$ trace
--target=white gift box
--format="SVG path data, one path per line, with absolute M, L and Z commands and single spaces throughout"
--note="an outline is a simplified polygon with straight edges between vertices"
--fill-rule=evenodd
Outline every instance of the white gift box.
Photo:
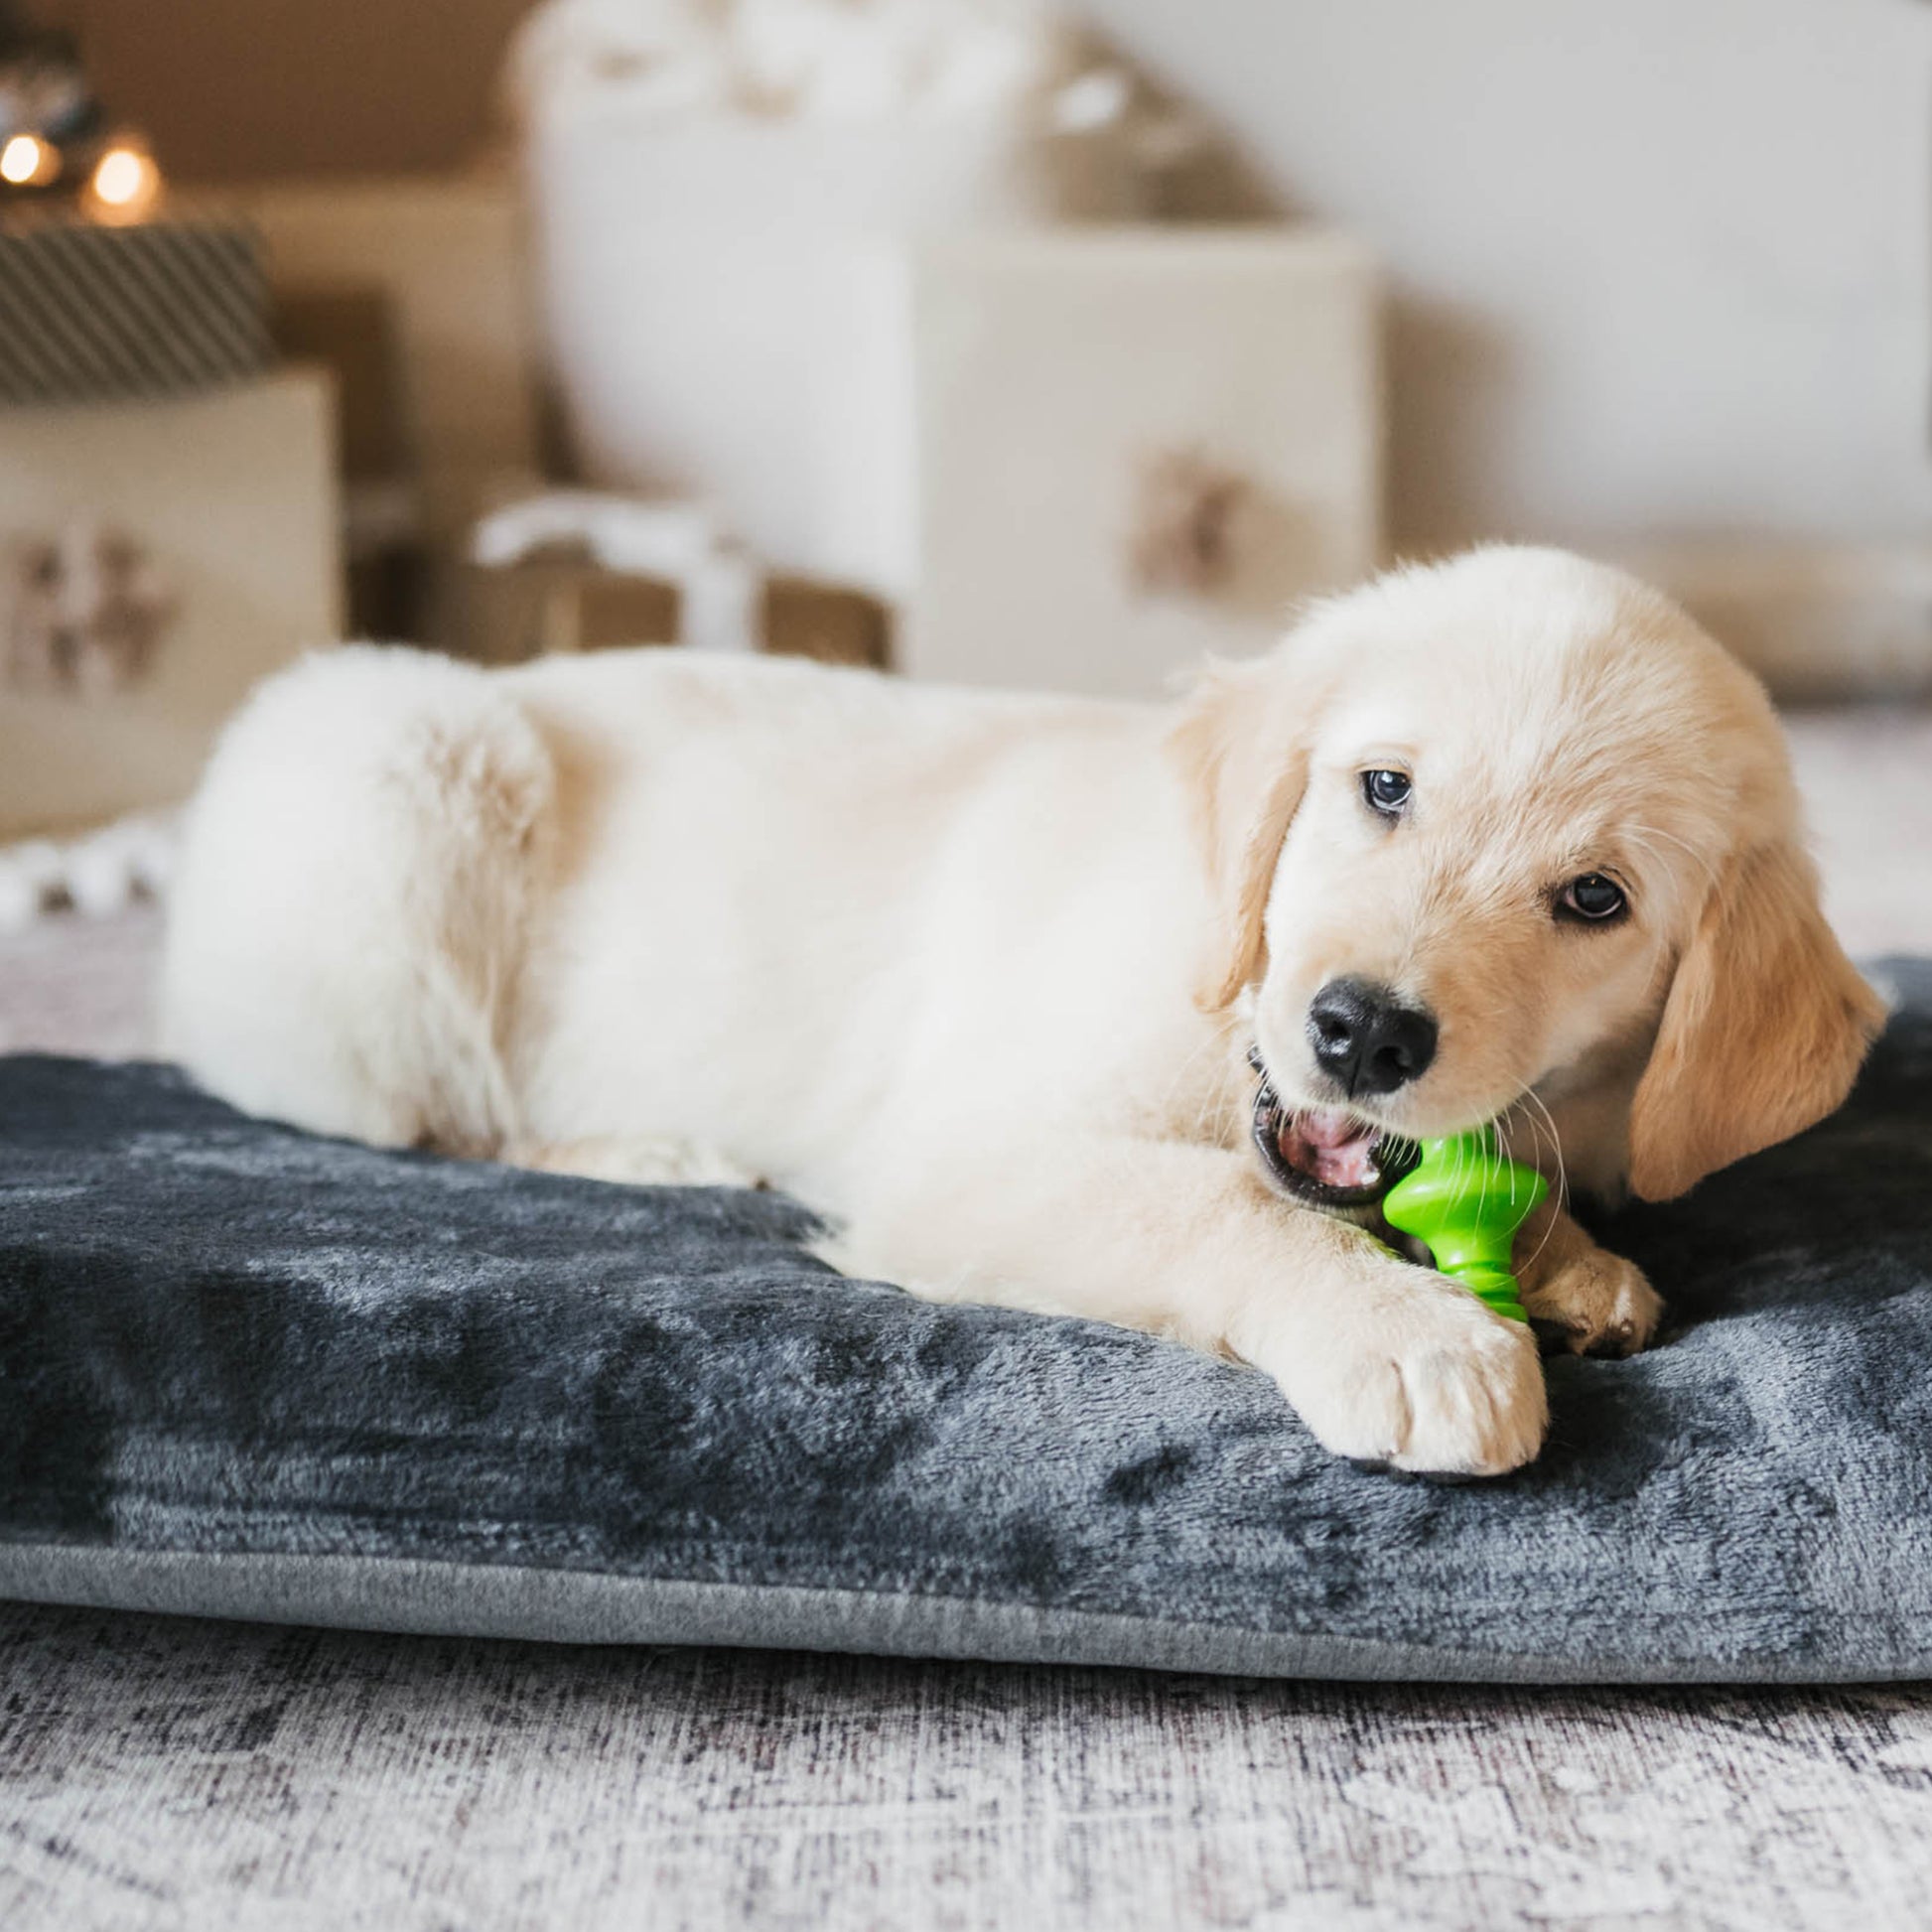
M 764 565 L 851 586 L 888 601 L 899 614 L 897 660 L 911 674 L 960 681 L 1145 695 L 1206 651 L 1253 651 L 1278 635 L 1298 599 L 1358 580 L 1380 560 L 1383 426 L 1378 276 L 1366 251 L 1342 236 L 1306 228 L 1067 224 L 902 237 L 828 235 L 776 207 L 770 235 L 701 233 L 654 213 L 606 246 L 594 209 L 551 222 L 552 344 L 592 479 L 604 485 L 700 497 Z
M 912 443 L 908 250 L 958 229 L 1131 216 L 1150 178 L 1130 80 L 1071 24 L 1023 0 L 548 0 L 520 34 L 510 67 L 522 116 L 540 313 L 565 423 L 585 481 L 605 488 L 702 498 L 765 566 L 896 599 L 910 591 L 914 521 L 908 496 Z
M 1259 650 L 1281 634 L 1298 600 L 1358 581 L 1380 560 L 1383 424 L 1378 279 L 1368 254 L 1345 237 L 1311 229 L 1139 227 L 962 238 L 924 248 L 916 262 L 914 324 L 916 555 L 897 649 L 906 672 L 951 681 L 1146 696 L 1208 652 Z
M 638 126 L 621 114 L 593 110 L 537 124 L 528 150 L 542 325 L 572 446 L 586 480 L 601 486 L 700 496 L 718 505 L 732 529 L 767 564 L 896 598 L 909 589 L 910 529 L 904 494 L 911 440 L 906 251 L 933 233 L 1130 205 L 1125 176 L 1110 177 L 1104 141 L 1018 136 L 1002 117 L 875 124 L 707 120 Z
M 187 796 L 219 724 L 259 678 L 304 649 L 334 641 L 341 627 L 338 519 L 329 383 L 319 371 L 292 369 L 192 399 L 16 410 L 0 413 L 0 838 L 78 825 Z M 22 621 L 33 557 L 61 534 L 90 530 L 123 552 L 157 618 L 151 638 L 124 664 L 93 668 L 72 640 Z M 77 544 L 70 568 L 85 569 L 89 549 Z
M 1117 225 L 1142 212 L 1185 123 L 1146 111 L 1137 81 L 1049 8 L 1023 0 L 549 0 L 521 35 L 515 60 L 542 314 L 558 396 L 585 481 L 604 489 L 700 501 L 763 568 L 839 584 L 888 602 L 900 616 L 900 661 L 917 675 L 1139 692 L 1205 648 L 1249 649 L 1276 632 L 1296 597 L 1350 582 L 1378 561 L 1381 435 L 1376 277 L 1362 252 L 1335 236 L 1291 228 Z

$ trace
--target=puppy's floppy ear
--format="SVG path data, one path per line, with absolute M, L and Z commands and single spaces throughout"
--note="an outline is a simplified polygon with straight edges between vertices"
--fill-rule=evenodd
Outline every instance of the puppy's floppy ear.
M 1711 892 L 1695 936 L 1678 963 L 1652 1052 L 1634 1099 L 1630 1136 L 1630 1185 L 1643 1199 L 1673 1199 L 1709 1173 L 1802 1131 L 1841 1105 L 1884 1017 L 1883 1004 L 1853 968 L 1819 910 L 1816 871 L 1792 841 L 1783 839 L 1740 853 Z
M 1217 921 L 1196 1000 L 1204 1012 L 1220 1012 L 1261 975 L 1265 964 L 1264 914 L 1282 843 L 1307 786 L 1311 718 L 1285 650 L 1253 662 L 1213 664 L 1202 676 L 1170 738 L 1169 749 L 1191 795 L 1194 826 L 1207 871 Z

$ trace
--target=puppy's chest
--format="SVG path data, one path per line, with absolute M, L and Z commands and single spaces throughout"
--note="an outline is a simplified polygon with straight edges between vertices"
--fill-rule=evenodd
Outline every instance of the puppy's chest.
M 1131 1130 L 1147 1136 L 1233 1151 L 1247 1147 L 1253 1114 L 1253 1077 L 1242 1063 L 1223 1067 L 1219 1050 L 1211 1055 L 1201 1051 L 1175 1071 L 1164 1088 L 1139 1094 L 1127 1100 L 1124 1111 Z

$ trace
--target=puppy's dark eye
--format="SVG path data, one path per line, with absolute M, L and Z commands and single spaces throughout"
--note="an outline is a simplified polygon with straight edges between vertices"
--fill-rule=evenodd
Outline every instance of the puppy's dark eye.
M 1627 909 L 1627 898 L 1622 889 L 1612 880 L 1602 874 L 1590 873 L 1572 881 L 1560 895 L 1558 905 L 1560 914 L 1592 923 L 1602 923 L 1615 919 Z
M 1371 808 L 1387 816 L 1397 816 L 1409 802 L 1413 784 L 1407 774 L 1393 769 L 1372 769 L 1361 773 L 1363 795 Z

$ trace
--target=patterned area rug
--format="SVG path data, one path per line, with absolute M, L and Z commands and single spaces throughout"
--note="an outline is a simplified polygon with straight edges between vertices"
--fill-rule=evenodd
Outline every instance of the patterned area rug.
M 302 1631 L 15 1606 L 0 1613 L 0 1922 L 12 1932 L 73 1932 L 79 1927 L 476 1928 L 864 1928 L 1260 1927 L 1355 1932 L 1470 1927 L 1887 1928 L 1923 1924 L 1932 1860 L 1932 1692 L 1476 1694 L 731 1652 L 579 1650 Z

